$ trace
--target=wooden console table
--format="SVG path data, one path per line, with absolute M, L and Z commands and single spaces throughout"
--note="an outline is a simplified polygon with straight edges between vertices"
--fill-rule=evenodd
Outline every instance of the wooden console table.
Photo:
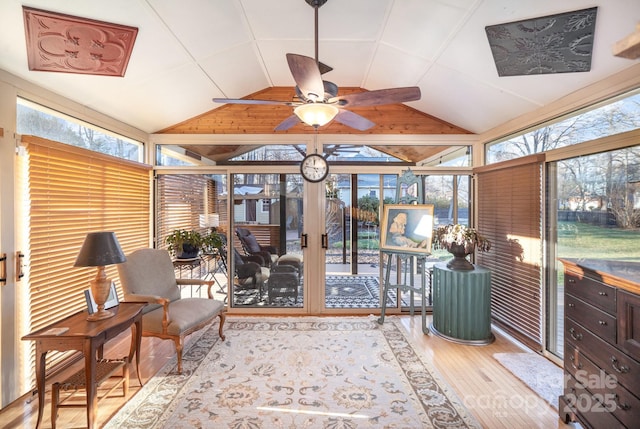
M 433 278 L 433 321 L 430 328 L 434 334 L 457 343 L 472 345 L 484 345 L 493 342 L 495 338 L 491 331 L 491 273 L 489 269 L 476 265 L 474 270 L 466 271 L 452 270 L 447 267 L 445 263 L 439 263 L 434 265 Z
M 133 328 L 131 345 L 127 363 L 132 363 L 134 355 L 136 359 L 136 373 L 140 384 L 142 384 L 139 371 L 140 356 L 139 352 L 142 335 L 142 310 L 146 303 L 123 303 L 111 309 L 116 315 L 110 318 L 92 322 L 86 320 L 87 315 L 86 311 L 75 314 L 22 337 L 22 340 L 34 340 L 36 345 L 36 377 L 38 397 L 38 415 L 36 429 L 41 424 L 45 398 L 45 361 L 47 352 L 51 350 L 63 351 L 76 350 L 83 353 L 85 366 L 87 406 L 87 425 L 90 429 L 94 427 L 97 414 L 97 390 L 96 371 L 97 363 L 96 356 L 102 358 L 104 344 L 128 328 Z

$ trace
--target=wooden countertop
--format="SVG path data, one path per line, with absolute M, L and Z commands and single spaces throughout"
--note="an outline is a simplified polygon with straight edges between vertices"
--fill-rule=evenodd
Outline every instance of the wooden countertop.
M 640 294 L 640 263 L 636 262 L 632 262 L 592 259 L 562 258 L 558 260 L 563 263 L 567 269 L 582 275 L 588 275 L 588 276 L 604 282 L 608 284 L 631 292 L 636 294 Z

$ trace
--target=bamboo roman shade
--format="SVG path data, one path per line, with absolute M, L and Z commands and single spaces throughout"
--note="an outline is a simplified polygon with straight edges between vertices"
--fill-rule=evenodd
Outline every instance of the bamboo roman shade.
M 541 269 L 542 260 L 541 189 L 541 171 L 545 155 L 535 155 L 515 160 L 474 169 L 477 176 L 478 202 L 477 206 L 479 231 L 492 241 L 493 246 L 490 252 L 476 253 L 478 263 L 492 270 L 492 287 L 491 310 L 493 319 L 525 343 L 541 349 L 542 339 L 542 292 Z
M 95 277 L 95 269 L 77 268 L 73 265 L 87 233 L 95 231 L 114 231 L 125 254 L 129 253 L 136 249 L 149 246 L 150 228 L 150 166 L 129 161 L 88 150 L 31 136 L 24 136 L 22 140 L 27 152 L 28 215 L 25 226 L 28 230 L 29 242 L 26 252 L 27 274 L 25 278 L 29 285 L 28 303 L 30 313 L 29 330 L 33 331 L 86 308 L 83 291 L 88 288 L 89 281 Z M 107 275 L 117 282 L 118 277 L 116 267 L 108 266 Z M 52 352 L 47 365 L 52 366 L 57 359 Z

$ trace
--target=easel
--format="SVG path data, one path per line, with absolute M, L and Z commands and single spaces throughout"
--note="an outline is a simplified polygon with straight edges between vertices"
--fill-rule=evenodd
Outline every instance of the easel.
M 413 316 L 415 312 L 414 303 L 414 292 L 421 293 L 421 308 L 422 330 L 425 335 L 429 335 L 429 329 L 426 320 L 426 301 L 427 297 L 426 282 L 426 255 L 418 254 L 414 252 L 403 252 L 399 250 L 382 250 L 381 252 L 387 256 L 383 293 L 381 305 L 381 314 L 378 320 L 378 324 L 383 324 L 385 316 L 389 289 L 396 289 L 397 300 L 401 300 L 401 292 L 410 292 L 410 315 Z M 408 168 L 398 179 L 396 189 L 396 201 L 401 204 L 417 204 L 423 202 L 422 181 Z M 397 274 L 398 283 L 391 283 L 391 269 L 394 254 L 396 256 L 398 269 Z M 420 284 L 415 286 L 414 273 L 414 267 L 420 272 Z M 410 279 L 407 283 L 407 274 Z
M 383 251 L 387 256 L 387 261 L 384 280 L 384 284 L 381 314 L 378 320 L 378 324 L 383 324 L 385 316 L 389 289 L 396 289 L 397 300 L 401 300 L 401 292 L 410 292 L 410 315 L 414 316 L 414 293 L 417 292 L 421 294 L 421 308 L 422 330 L 425 335 L 429 335 L 429 330 L 426 320 L 426 298 L 427 300 L 425 265 L 426 256 L 418 255 L 414 253 L 410 253 Z M 402 278 L 401 267 L 404 267 L 404 282 L 392 285 L 390 277 L 394 254 L 398 259 L 398 278 Z M 420 285 L 414 285 L 414 260 L 417 264 L 417 268 L 420 272 Z M 407 274 L 409 274 L 409 281 L 407 282 Z

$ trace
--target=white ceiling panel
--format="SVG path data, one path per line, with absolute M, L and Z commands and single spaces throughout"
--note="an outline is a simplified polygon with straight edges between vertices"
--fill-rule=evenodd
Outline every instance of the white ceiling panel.
M 231 49 L 219 53 L 207 59 L 200 64 L 213 81 L 222 91 L 226 97 L 239 98 L 268 87 L 269 83 L 264 74 L 262 65 L 256 56 L 253 44 L 245 44 L 236 46 Z
M 250 42 L 252 38 L 241 10 L 236 2 L 226 0 L 192 0 L 178 2 L 174 0 L 149 0 L 150 5 L 188 52 L 197 60 L 208 57 L 215 53 L 226 50 L 233 46 Z M 205 21 L 209 25 L 201 25 Z
M 415 56 L 407 54 L 384 44 L 380 44 L 377 50 L 366 81 L 363 87 L 369 90 L 378 89 L 389 87 L 396 87 L 413 86 L 417 84 L 431 63 L 422 57 Z
M 434 116 L 475 133 L 490 129 L 517 116 L 540 106 L 509 93 L 497 89 L 456 71 L 436 65 L 432 68 L 419 85 L 422 90 L 422 100 L 410 104 L 420 110 L 429 112 Z
M 398 2 L 393 9 L 383 35 L 381 42 L 392 46 L 399 50 L 431 60 L 435 58 L 444 47 L 449 38 L 458 30 L 467 17 L 469 10 L 474 4 L 474 0 L 463 1 L 458 5 L 435 0 L 409 0 Z

